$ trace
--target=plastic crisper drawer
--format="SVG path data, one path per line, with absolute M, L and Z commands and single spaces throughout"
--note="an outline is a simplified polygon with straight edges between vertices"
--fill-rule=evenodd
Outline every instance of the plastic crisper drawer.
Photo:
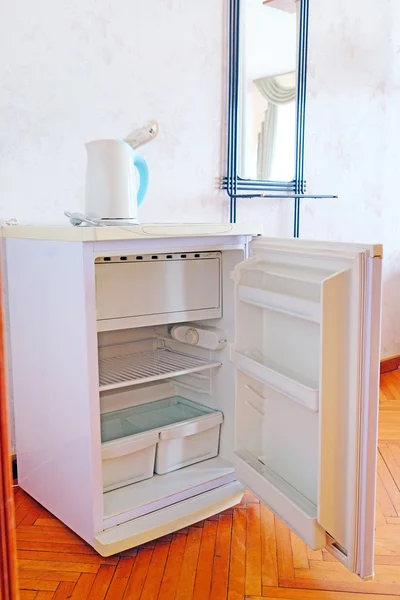
M 103 487 L 104 491 L 108 491 L 146 479 L 151 478 L 154 473 L 154 468 L 156 449 L 159 436 L 158 432 L 149 431 L 117 439 L 112 438 L 102 443 L 102 465 Z M 115 435 L 118 428 L 115 422 L 112 422 L 112 430 Z
M 103 448 L 107 446 L 117 444 L 122 451 L 124 444 L 128 445 L 136 439 L 148 435 L 157 435 L 157 445 L 154 470 L 159 475 L 214 457 L 218 455 L 220 426 L 223 420 L 223 414 L 219 411 L 214 410 L 187 399 L 178 396 L 174 396 L 170 398 L 148 403 L 102 415 L 101 420 L 101 425 Z
M 222 413 L 179 396 L 174 396 L 170 398 L 156 401 L 101 415 L 101 434 L 103 443 L 152 430 L 160 430 L 160 434 L 167 436 L 172 435 L 177 428 L 181 429 L 183 435 L 190 435 L 190 431 L 195 432 L 200 427 L 200 423 L 211 426 L 222 423 L 223 418 Z

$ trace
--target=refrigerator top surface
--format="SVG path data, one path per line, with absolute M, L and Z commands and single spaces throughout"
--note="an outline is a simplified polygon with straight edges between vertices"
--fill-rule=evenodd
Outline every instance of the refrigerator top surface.
M 29 239 L 86 242 L 102 241 L 167 238 L 184 237 L 243 236 L 255 236 L 262 235 L 262 226 L 254 224 L 208 223 L 188 224 L 144 224 L 133 226 L 108 226 L 98 227 L 82 226 L 74 227 L 70 225 L 63 226 L 41 225 L 11 225 L 1 227 L 1 237 Z

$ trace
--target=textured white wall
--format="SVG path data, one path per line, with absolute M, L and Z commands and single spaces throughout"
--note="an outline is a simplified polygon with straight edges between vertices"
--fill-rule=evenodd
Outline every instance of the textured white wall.
M 400 353 L 400 208 L 398 196 L 400 156 L 400 3 L 396 0 L 338 0 L 334 2 L 310 1 L 311 18 L 310 25 L 306 171 L 310 189 L 315 193 L 334 193 L 339 195 L 339 200 L 320 200 L 303 203 L 301 236 L 324 239 L 367 242 L 376 241 L 384 244 L 384 273 L 382 351 L 384 357 Z
M 222 97 L 225 81 L 221 79 L 225 20 L 225 2 L 212 0 L 65 0 L 57 1 L 4 0 L 0 6 L 0 188 L 0 220 L 14 217 L 25 222 L 64 222 L 63 210 L 83 210 L 85 162 L 84 141 L 105 137 L 123 137 L 134 126 L 155 118 L 159 120 L 161 132 L 156 141 L 143 148 L 151 170 L 151 188 L 139 216 L 144 221 L 219 221 L 226 217 L 223 196 L 217 192 L 216 179 L 220 172 Z

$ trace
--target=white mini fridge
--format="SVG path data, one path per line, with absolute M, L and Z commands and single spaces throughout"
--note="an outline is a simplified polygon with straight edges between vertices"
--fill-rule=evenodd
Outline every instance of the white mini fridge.
M 259 227 L 214 224 L 87 228 L 57 227 L 3 227 L 10 345 L 11 391 L 14 401 L 19 485 L 105 557 L 187 526 L 238 503 L 247 487 L 313 549 L 327 548 L 351 571 L 366 579 L 373 575 L 373 557 L 381 305 L 381 247 L 262 237 Z

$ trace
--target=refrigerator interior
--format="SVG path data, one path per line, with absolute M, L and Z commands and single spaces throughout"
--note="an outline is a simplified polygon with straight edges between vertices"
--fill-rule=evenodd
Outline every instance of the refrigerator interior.
M 103 502 L 104 528 L 111 527 L 132 518 L 144 515 L 165 506 L 229 483 L 236 479 L 232 462 L 234 442 L 234 398 L 235 384 L 234 367 L 230 360 L 229 347 L 234 340 L 234 311 L 233 300 L 234 284 L 230 276 L 234 266 L 243 260 L 243 250 L 222 251 L 221 282 L 222 318 L 190 321 L 199 326 L 217 327 L 226 334 L 227 343 L 221 350 L 210 350 L 179 342 L 171 337 L 171 314 L 166 315 L 165 324 L 158 324 L 160 315 L 155 315 L 156 325 L 98 332 L 99 384 L 100 416 L 103 427 L 102 453 L 103 461 Z M 124 480 L 119 486 L 117 470 L 121 465 L 120 452 L 110 447 L 105 454 L 106 447 L 114 442 L 121 447 L 147 433 L 151 434 L 147 441 L 142 438 L 136 446 L 141 455 L 139 472 L 133 469 L 131 482 Z M 132 407 L 135 411 L 134 422 L 136 432 L 118 438 L 118 411 L 129 411 Z M 170 423 L 156 423 L 158 416 L 148 412 L 148 423 L 140 428 L 136 407 L 153 407 L 157 402 L 162 404 L 163 418 L 172 419 Z M 166 431 L 180 426 L 180 416 L 174 421 L 178 411 L 171 406 L 176 398 L 183 399 L 180 405 L 191 409 L 184 420 L 177 439 L 167 439 L 173 434 Z M 200 457 L 187 466 L 176 467 L 170 457 L 193 451 L 195 456 L 200 449 Z M 107 438 L 104 424 L 111 420 L 106 415 L 111 415 L 116 434 L 113 441 Z M 163 474 L 149 472 L 152 459 L 157 470 L 174 469 Z M 155 440 L 150 436 L 156 429 L 160 437 L 157 442 L 156 458 L 154 459 Z M 174 445 L 166 460 L 160 447 Z M 112 477 L 106 480 L 104 464 L 111 465 Z M 197 446 L 188 449 L 188 442 L 196 438 Z M 131 455 L 127 454 L 121 459 L 132 465 Z M 193 423 L 197 423 L 196 436 L 190 434 Z M 177 286 L 178 292 L 186 287 L 182 280 Z M 204 278 L 199 280 L 200 286 L 206 286 L 208 282 Z M 203 449 L 210 447 L 210 459 Z M 213 427 L 204 422 L 214 419 Z M 157 429 L 149 427 L 153 421 Z M 213 271 L 213 281 L 217 280 Z M 161 442 L 163 435 L 167 440 Z M 140 291 L 140 282 L 136 284 Z
M 132 484 L 104 491 L 104 524 L 119 524 L 127 513 L 131 516 L 153 511 L 160 503 L 164 506 L 200 492 L 207 486 L 209 490 L 235 479 L 235 455 L 248 466 L 256 477 L 290 500 L 299 510 L 299 532 L 303 534 L 301 522 L 311 523 L 310 545 L 316 547 L 322 543 L 324 536 L 317 523 L 319 484 L 319 412 L 322 329 L 321 322 L 324 282 L 337 274 L 337 265 L 328 268 L 324 262 L 308 258 L 261 253 L 244 262 L 242 252 L 226 251 L 221 253 L 222 318 L 196 322 L 221 329 L 226 333 L 227 343 L 223 349 L 212 351 L 179 342 L 171 338 L 169 324 L 99 333 L 100 387 L 101 414 L 178 396 L 223 414 L 217 456 L 162 475 L 154 475 Z M 115 372 L 114 361 L 121 362 L 121 373 Z M 148 376 L 141 378 L 140 371 L 149 369 Z M 133 367 L 136 386 L 129 378 Z M 153 370 L 155 354 L 157 369 Z

